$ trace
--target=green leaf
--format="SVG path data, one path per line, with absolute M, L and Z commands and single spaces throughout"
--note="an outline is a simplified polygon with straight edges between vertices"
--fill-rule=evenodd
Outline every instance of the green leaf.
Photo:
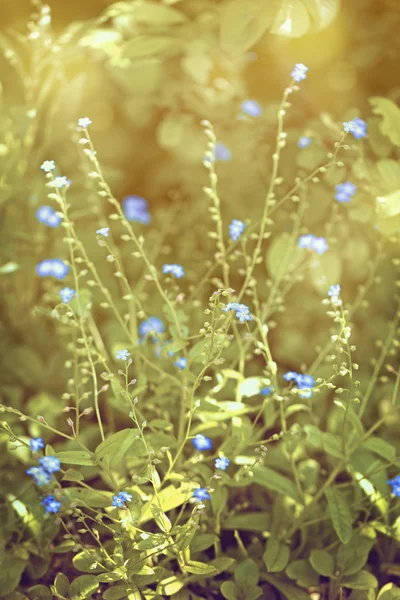
M 321 575 L 328 577 L 332 577 L 335 569 L 334 560 L 331 554 L 324 550 L 316 550 L 312 550 L 310 557 L 310 562 L 314 570 Z
M 217 570 L 217 574 L 218 574 L 227 570 L 235 563 L 235 559 L 230 557 L 224 556 L 214 559 L 210 564 Z
M 151 504 L 150 506 L 154 519 L 159 527 L 163 532 L 168 533 L 171 531 L 172 525 L 170 520 L 164 513 L 157 504 Z
M 400 588 L 396 586 L 396 585 L 392 583 L 387 584 L 381 588 L 380 592 L 379 592 L 377 600 L 396 600 L 400 599 Z
M 396 104 L 391 100 L 381 97 L 373 97 L 369 99 L 373 113 L 382 117 L 380 128 L 382 134 L 387 136 L 393 144 L 400 146 L 400 110 Z
M 309 594 L 308 594 L 303 590 L 295 585 L 290 583 L 288 583 L 274 575 L 264 574 L 263 578 L 276 588 L 280 592 L 289 600 L 310 600 Z
M 375 436 L 371 436 L 366 440 L 362 443 L 361 447 L 365 448 L 380 456 L 390 462 L 394 461 L 396 457 L 396 450 L 394 446 L 385 440 Z
M 60 572 L 57 575 L 54 582 L 54 585 L 56 592 L 62 596 L 68 596 L 69 590 L 69 581 L 68 577 L 64 574 Z
M 82 473 L 75 469 L 68 469 L 62 478 L 63 481 L 70 481 L 75 482 L 84 480 L 84 477 Z
M 85 572 L 89 571 L 92 573 L 104 572 L 104 567 L 99 565 L 101 565 L 104 563 L 104 557 L 99 551 L 92 549 L 90 550 L 82 551 L 75 555 L 72 560 L 74 566 L 78 571 Z
M 330 487 L 324 492 L 328 502 L 329 511 L 336 532 L 340 540 L 345 544 L 350 541 L 352 534 L 352 518 L 350 508 L 342 493 L 335 487 Z
M 293 499 L 298 502 L 300 500 L 296 486 L 293 482 L 284 476 L 268 467 L 261 465 L 256 465 L 252 468 L 253 476 L 253 481 L 269 490 L 280 493 Z
M 303 253 L 298 247 L 297 240 L 287 233 L 283 233 L 278 237 L 273 240 L 268 249 L 266 257 L 266 264 L 268 271 L 273 279 L 281 279 L 284 274 L 289 270 L 294 270 L 299 265 L 303 258 Z
M 234 575 L 235 580 L 237 585 L 244 588 L 251 586 L 257 585 L 259 578 L 259 570 L 257 564 L 252 560 L 248 558 L 243 561 L 235 568 Z
M 268 540 L 266 546 L 266 550 L 263 556 L 263 559 L 268 571 L 271 572 L 279 572 L 285 569 L 287 565 L 290 555 L 290 549 L 288 545 L 283 543 L 276 539 L 271 536 Z
M 217 574 L 217 570 L 214 566 L 204 563 L 197 561 L 189 560 L 185 565 L 185 570 L 192 574 L 208 576 Z
M 111 505 L 112 499 L 112 493 L 110 492 L 102 491 L 94 489 L 90 489 L 77 487 L 68 487 L 64 489 L 64 493 L 68 496 L 70 500 L 74 500 L 77 506 L 84 506 L 86 505 L 92 508 L 104 508 Z
M 93 454 L 86 451 L 77 450 L 75 451 L 67 451 L 55 453 L 55 456 L 59 459 L 62 464 L 72 464 L 86 466 L 94 466 L 96 465 Z
M 97 459 L 106 460 L 110 467 L 117 464 L 139 436 L 139 431 L 136 429 L 128 428 L 111 435 L 107 438 L 96 448 L 95 452 Z
M 95 592 L 98 586 L 97 578 L 93 575 L 81 575 L 72 582 L 70 586 L 70 594 L 71 600 L 85 600 L 90 595 Z
M 310 263 L 309 274 L 310 279 L 315 289 L 324 295 L 329 291 L 330 286 L 341 281 L 342 266 L 342 262 L 338 254 L 331 250 L 330 252 L 318 257 L 316 260 Z
M 171 352 L 175 354 L 177 352 L 181 350 L 187 346 L 188 342 L 185 340 L 180 340 L 178 339 L 166 344 L 166 345 L 162 347 L 161 352 L 160 350 L 161 355 L 167 355 Z
M 53 600 L 53 595 L 48 587 L 44 585 L 39 584 L 32 587 L 28 590 L 28 596 L 30 600 Z
M 319 577 L 306 559 L 302 559 L 293 562 L 286 568 L 286 573 L 290 578 L 295 580 L 300 586 L 307 588 L 319 585 Z
M 368 590 L 372 588 L 376 588 L 378 586 L 378 582 L 376 578 L 372 574 L 367 571 L 362 571 L 352 576 L 344 577 L 342 580 L 342 585 L 347 588 L 359 590 Z
M 226 581 L 222 583 L 220 590 L 223 596 L 226 600 L 236 600 L 238 597 L 238 589 L 235 583 L 231 581 Z
M 245 0 L 234 0 L 227 4 L 222 16 L 220 31 L 220 43 L 222 50 L 230 54 L 237 55 L 241 55 L 252 47 L 272 24 L 279 7 L 277 0 L 271 0 L 267 3 L 262 0 L 253 0 L 252 4 Z
M 234 530 L 255 531 L 262 532 L 270 529 L 271 517 L 270 513 L 264 512 L 247 512 L 235 515 L 229 515 L 222 525 L 222 528 L 228 530 Z
M 376 536 L 370 538 L 358 531 L 354 531 L 351 539 L 349 543 L 345 545 L 340 545 L 337 552 L 336 561 L 337 567 L 343 575 L 352 575 L 360 571 L 366 563 L 371 549 L 375 542 Z
M 126 584 L 118 584 L 118 585 L 110 587 L 106 590 L 103 593 L 103 597 L 102 595 L 103 600 L 125 600 L 127 597 L 127 588 Z
M 0 573 L 0 592 L 4 597 L 11 593 L 18 585 L 22 574 L 27 563 L 26 560 L 16 557 L 10 553 L 5 556 L 2 562 Z
M 161 595 L 171 596 L 177 593 L 184 587 L 184 583 L 175 576 L 172 576 L 165 579 L 158 583 L 156 590 L 157 593 Z
M 161 503 L 161 508 L 165 513 L 181 505 L 192 497 L 194 489 L 198 488 L 198 484 L 191 482 L 183 483 L 178 489 L 171 485 L 159 491 L 158 498 Z M 157 500 L 153 498 L 153 500 L 144 505 L 140 521 L 141 524 L 153 518 L 151 508 L 151 504 L 158 504 Z

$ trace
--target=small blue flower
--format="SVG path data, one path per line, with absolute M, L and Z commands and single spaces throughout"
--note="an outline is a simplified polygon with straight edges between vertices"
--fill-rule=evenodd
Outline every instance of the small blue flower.
M 126 349 L 121 349 L 123 350 L 118 350 L 116 353 L 116 359 L 126 361 L 130 356 L 130 352 Z
M 139 196 L 133 195 L 124 198 L 122 202 L 123 211 L 125 216 L 128 221 L 137 222 L 144 224 L 149 224 L 151 220 L 151 216 L 148 210 L 148 202 L 143 198 Z
M 60 460 L 57 458 L 53 456 L 46 456 L 39 459 L 39 462 L 43 469 L 49 473 L 59 472 L 60 468 Z
M 33 476 L 35 482 L 37 486 L 39 486 L 48 485 L 52 479 L 52 477 L 50 473 L 46 471 L 43 467 L 39 467 L 35 466 L 30 468 L 25 472 L 29 475 Z
M 293 81 L 299 82 L 306 79 L 307 75 L 308 67 L 303 64 L 299 63 L 295 65 L 293 70 L 291 73 L 291 77 L 295 80 Z
M 36 215 L 37 219 L 42 223 L 50 227 L 56 228 L 61 223 L 62 219 L 51 206 L 42 206 L 37 210 Z
M 254 100 L 246 100 L 242 102 L 241 106 L 241 110 L 248 115 L 254 117 L 259 117 L 262 113 L 262 109 L 260 105 Z
M 186 368 L 187 366 L 187 360 L 185 357 L 181 357 L 176 361 L 174 363 L 175 366 L 182 370 Z
M 265 387 L 260 390 L 260 394 L 264 396 L 268 396 L 272 394 L 274 388 L 272 386 L 268 386 L 266 387 Z
M 31 438 L 29 442 L 31 451 L 33 452 L 37 452 L 41 449 L 44 448 L 44 443 L 42 438 L 40 437 L 38 438 Z
M 321 255 L 325 253 L 329 248 L 325 238 L 321 237 L 317 237 L 312 234 L 308 234 L 299 237 L 298 244 L 299 248 L 305 248 L 310 249 L 316 252 Z
M 40 168 L 46 172 L 46 173 L 50 172 L 56 168 L 54 160 L 47 160 L 43 162 Z
M 400 497 L 400 475 L 398 475 L 392 480 L 388 480 L 387 483 L 392 486 L 392 492 L 394 496 L 399 497 Z
M 146 320 L 141 323 L 138 328 L 140 336 L 153 335 L 156 342 L 158 338 L 153 334 L 162 334 L 165 330 L 165 326 L 163 322 L 159 318 L 151 316 Z
M 283 376 L 283 378 L 287 381 L 296 381 L 297 378 L 299 374 L 297 372 L 287 371 Z
M 231 238 L 233 241 L 237 241 L 242 234 L 246 226 L 245 223 L 239 220 L 235 219 L 234 218 L 229 226 L 229 234 Z
M 329 297 L 338 298 L 340 294 L 341 290 L 341 286 L 338 284 L 335 284 L 331 285 L 328 291 L 328 295 Z
M 162 271 L 165 275 L 170 273 L 176 277 L 178 279 L 183 277 L 185 273 L 184 269 L 181 265 L 177 264 L 166 264 L 162 266 Z
M 78 121 L 78 126 L 84 129 L 86 129 L 92 122 L 90 118 L 86 117 L 82 118 L 79 118 Z
M 353 137 L 356 139 L 361 139 L 367 137 L 367 123 L 363 119 L 359 118 L 355 118 L 350 121 L 343 123 L 344 131 L 352 133 Z
M 224 311 L 234 310 L 236 315 L 240 322 L 251 321 L 253 317 L 251 316 L 249 307 L 243 304 L 236 302 L 231 302 L 221 309 Z
M 39 276 L 43 277 L 48 276 L 52 276 L 60 280 L 65 278 L 69 271 L 69 267 L 60 259 L 48 259 L 44 260 L 36 266 L 36 271 Z
M 350 182 L 345 182 L 340 184 L 335 187 L 336 191 L 335 199 L 340 202 L 350 202 L 356 191 L 356 185 Z
M 130 502 L 132 499 L 132 495 L 126 492 L 122 491 L 112 497 L 112 506 L 115 507 L 122 508 L 126 502 Z
M 197 499 L 197 500 L 201 502 L 205 500 L 210 500 L 211 498 L 206 488 L 196 488 L 193 493 L 193 497 Z
M 220 458 L 215 459 L 215 468 L 223 470 L 226 470 L 227 468 L 230 464 L 230 460 L 224 457 L 220 457 Z
M 215 161 L 227 161 L 231 160 L 232 156 L 232 154 L 230 150 L 223 144 L 221 142 L 217 142 L 215 146 Z
M 307 136 L 301 136 L 298 140 L 297 146 L 302 149 L 308 147 L 311 143 L 311 138 Z
M 47 513 L 58 513 L 62 505 L 60 502 L 55 499 L 53 495 L 49 495 L 43 499 L 41 503 L 45 506 L 45 509 Z
M 71 288 L 67 287 L 65 287 L 60 290 L 59 294 L 63 303 L 68 304 L 71 300 L 72 298 L 77 296 L 77 294 L 75 290 Z
M 299 395 L 304 398 L 310 398 L 312 395 L 312 389 L 315 384 L 315 379 L 310 375 L 304 374 L 300 374 L 296 372 L 289 371 L 282 376 L 287 381 L 294 381 L 299 390 L 305 390 L 301 391 Z
M 96 231 L 96 234 L 100 235 L 104 237 L 108 237 L 110 229 L 109 227 L 104 227 Z
M 211 450 L 212 448 L 212 440 L 209 438 L 201 434 L 197 434 L 192 440 L 192 443 L 196 450 L 200 451 Z
M 55 179 L 51 181 L 47 184 L 49 187 L 53 187 L 59 189 L 69 186 L 71 182 L 66 176 L 60 176 L 53 178 Z

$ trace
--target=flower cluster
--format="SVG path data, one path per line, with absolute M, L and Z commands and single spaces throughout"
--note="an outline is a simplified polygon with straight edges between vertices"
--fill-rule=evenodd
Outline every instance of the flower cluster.
M 56 213 L 55 209 L 49 206 L 40 206 L 36 213 L 36 216 L 39 221 L 49 227 L 55 228 L 59 226 L 63 218 Z
M 132 495 L 126 492 L 122 491 L 112 497 L 112 506 L 115 507 L 122 508 L 125 504 L 126 502 L 130 502 L 132 499 Z
M 121 349 L 123 350 L 118 350 L 116 353 L 116 359 L 126 361 L 130 356 L 130 352 L 126 349 Z
M 165 330 L 165 326 L 163 322 L 159 318 L 151 316 L 140 324 L 138 330 L 140 335 L 142 339 L 148 336 L 153 336 L 153 342 L 156 343 L 158 339 L 157 334 L 162 334 Z
M 184 269 L 181 265 L 177 264 L 164 264 L 162 268 L 162 272 L 165 274 L 169 274 L 170 273 L 173 275 L 178 279 L 183 277 L 185 273 Z
M 234 310 L 236 315 L 240 322 L 251 321 L 253 317 L 251 316 L 249 307 L 243 304 L 236 302 L 229 302 L 226 306 L 221 309 L 224 311 Z
M 332 285 L 331 285 L 328 291 L 328 295 L 331 299 L 332 304 L 335 305 L 340 305 L 341 303 L 340 294 L 341 290 L 341 286 L 338 284 L 334 284 Z
M 45 259 L 36 266 L 36 273 L 41 277 L 52 276 L 57 279 L 61 280 L 65 278 L 69 271 L 69 267 L 63 260 L 59 259 Z
M 400 497 L 400 475 L 397 475 L 393 480 L 389 480 L 386 482 L 392 486 L 392 492 L 394 496 L 399 497 Z
M 229 234 L 231 238 L 233 241 L 237 241 L 242 234 L 246 226 L 245 223 L 239 220 L 235 219 L 234 218 L 229 226 Z
M 356 191 L 356 185 L 350 182 L 345 182 L 336 186 L 335 189 L 336 190 L 335 199 L 339 202 L 343 203 L 350 202 Z
M 243 112 L 248 115 L 254 117 L 259 117 L 262 113 L 262 109 L 260 105 L 254 100 L 246 100 L 242 102 L 241 107 L 242 112 Z
M 290 371 L 283 375 L 283 378 L 287 381 L 294 381 L 297 386 L 301 391 L 299 395 L 304 398 L 310 398 L 312 395 L 312 389 L 315 384 L 315 379 L 311 375 L 301 374 L 296 372 Z
M 361 139 L 367 137 L 367 123 L 363 119 L 359 118 L 355 118 L 350 121 L 343 123 L 343 127 L 345 132 L 350 132 L 355 139 Z
M 325 238 L 321 237 L 317 237 L 312 234 L 308 234 L 299 237 L 298 244 L 299 248 L 304 248 L 312 250 L 316 252 L 320 255 L 324 254 L 328 249 L 328 245 Z
M 138 222 L 146 225 L 150 223 L 151 219 L 151 215 L 148 209 L 148 202 L 144 198 L 135 195 L 131 195 L 124 198 L 122 202 L 122 206 L 124 214 L 127 220 L 133 222 Z
M 35 483 L 39 487 L 49 484 L 52 480 L 52 474 L 60 470 L 60 463 L 59 459 L 53 456 L 48 456 L 42 457 L 38 460 L 40 466 L 34 466 L 27 469 L 26 474 L 33 476 Z M 35 450 L 44 447 L 42 439 L 40 438 L 30 440 L 30 446 L 33 452 Z M 57 512 L 61 506 L 59 502 L 57 510 L 54 510 L 55 506 L 51 505 L 53 509 L 49 510 L 46 503 L 47 498 L 54 498 L 49 496 L 43 500 L 47 512 Z
M 77 294 L 75 290 L 71 288 L 67 287 L 65 287 L 60 290 L 59 294 L 63 303 L 68 304 L 71 300 L 72 298 L 77 296 Z
M 295 64 L 293 71 L 291 73 L 291 77 L 295 80 L 293 81 L 299 82 L 306 79 L 307 75 L 308 67 L 301 63 L 297 63 L 299 64 Z

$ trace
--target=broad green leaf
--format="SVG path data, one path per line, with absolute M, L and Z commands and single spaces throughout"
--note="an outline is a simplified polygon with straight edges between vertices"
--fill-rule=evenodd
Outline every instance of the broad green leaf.
M 381 588 L 380 592 L 379 592 L 377 600 L 398 600 L 400 597 L 400 588 L 398 587 L 393 583 L 389 583 L 387 584 Z
M 377 204 L 378 210 L 378 217 L 384 219 L 392 217 L 397 217 L 400 213 L 400 189 L 398 189 L 384 196 L 380 196 L 377 198 L 378 202 Z
M 280 493 L 291 498 L 297 502 L 300 500 L 296 486 L 291 480 L 270 468 L 262 465 L 255 465 L 252 469 L 253 475 L 252 480 L 262 486 L 269 490 Z
M 95 573 L 99 573 L 104 571 L 103 565 L 104 563 L 104 556 L 97 550 L 92 549 L 84 551 L 75 554 L 72 560 L 74 568 L 79 571 L 84 572 Z
M 129 429 L 125 429 L 113 434 L 104 440 L 95 450 L 96 458 L 104 460 L 111 466 L 115 465 L 122 459 L 124 455 L 139 436 L 139 430 L 130 428 Z
M 55 454 L 62 464 L 72 464 L 86 466 L 95 466 L 96 464 L 93 454 L 89 452 L 80 450 L 70 451 L 59 452 Z
M 13 591 L 18 585 L 23 572 L 27 563 L 25 559 L 18 558 L 10 553 L 3 558 L 0 573 L 0 593 L 5 597 Z
M 290 578 L 295 580 L 297 584 L 303 587 L 307 588 L 319 585 L 319 576 L 309 563 L 309 561 L 304 559 L 300 559 L 291 563 L 286 569 L 286 573 Z
M 283 275 L 285 275 L 288 270 L 293 271 L 300 263 L 303 259 L 303 253 L 298 247 L 297 240 L 287 233 L 283 233 L 271 243 L 268 249 L 266 257 L 266 266 L 272 278 L 277 279 L 281 279 Z
M 393 144 L 400 146 L 400 108 L 390 99 L 382 97 L 373 97 L 369 99 L 373 113 L 382 117 L 380 128 L 382 134 L 387 136 Z
M 236 584 L 232 581 L 226 581 L 222 583 L 220 590 L 223 596 L 226 600 L 236 600 L 238 597 L 238 589 Z
M 209 548 L 216 542 L 220 539 L 215 534 L 207 533 L 202 534 L 197 532 L 195 528 L 192 528 L 192 532 L 194 530 L 196 534 L 192 536 L 192 540 L 190 543 L 190 549 L 193 554 L 200 552 Z M 179 546 L 180 538 L 177 545 Z
M 183 483 L 180 487 L 176 488 L 172 485 L 168 486 L 160 491 L 158 494 L 158 498 L 161 503 L 162 510 L 166 513 L 171 510 L 180 506 L 191 498 L 195 489 L 200 486 L 192 481 L 187 483 Z M 152 518 L 151 504 L 158 504 L 158 500 L 154 499 L 145 505 L 144 505 L 140 521 L 141 524 L 146 522 Z
M 85 600 L 91 594 L 97 590 L 98 584 L 97 578 L 93 575 L 81 575 L 72 581 L 70 588 L 70 594 L 71 600 Z
M 352 533 L 352 518 L 350 508 L 344 495 L 335 487 L 330 487 L 325 492 L 328 503 L 329 512 L 336 532 L 340 540 L 345 544 L 350 541 Z
M 235 55 L 241 55 L 252 47 L 272 24 L 278 9 L 280 3 L 276 0 L 271 0 L 267 3 L 262 0 L 253 0 L 252 4 L 244 0 L 234 0 L 226 4 L 222 16 L 220 31 L 220 44 L 223 51 Z
M 84 477 L 82 473 L 75 469 L 71 469 L 73 468 L 67 470 L 62 478 L 63 481 L 70 481 L 74 482 L 79 481 L 83 481 Z
M 74 500 L 77 506 L 89 506 L 92 508 L 104 508 L 111 505 L 112 499 L 112 493 L 110 492 L 102 491 L 94 489 L 90 489 L 77 487 L 68 487 L 64 489 L 64 493 L 68 496 L 70 500 Z
M 271 514 L 266 512 L 248 512 L 235 515 L 226 516 L 226 521 L 223 521 L 222 528 L 228 530 L 233 530 L 256 531 L 261 532 L 269 530 L 271 521 Z
M 290 555 L 290 550 L 289 546 L 272 537 L 270 537 L 267 542 L 266 546 L 266 550 L 263 556 L 263 559 L 269 573 L 270 572 L 278 572 L 282 571 L 286 568 Z
M 169 519 L 160 508 L 157 504 L 151 504 L 150 507 L 154 519 L 161 530 L 166 533 L 170 533 L 172 526 L 171 522 Z
M 369 553 L 374 544 L 376 537 L 368 537 L 360 532 L 358 531 L 354 531 L 351 539 L 348 544 L 339 546 L 336 557 L 336 561 L 337 567 L 343 575 L 352 575 L 362 570 L 368 559 Z
M 276 588 L 280 592 L 289 600 L 310 600 L 309 594 L 308 594 L 303 590 L 295 585 L 287 582 L 281 579 L 277 576 L 269 574 L 264 574 L 263 578 Z
M 324 550 L 316 550 L 318 549 L 312 550 L 309 561 L 310 560 L 311 565 L 316 572 L 326 577 L 330 577 L 334 575 L 335 566 L 333 556 L 328 552 Z
M 197 561 L 189 560 L 185 565 L 185 570 L 192 574 L 198 575 L 209 576 L 217 574 L 217 570 L 214 566 L 204 563 Z
M 113 586 L 104 591 L 102 596 L 103 600 L 125 600 L 127 597 L 127 588 L 126 584 L 118 584 L 120 585 Z
M 319 448 L 323 450 L 328 454 L 337 458 L 342 458 L 343 456 L 341 444 L 337 436 L 329 432 L 323 432 L 316 426 L 307 424 L 303 427 L 307 434 L 307 440 L 310 445 L 316 448 Z
M 163 346 L 160 353 L 163 355 L 168 355 L 169 352 L 175 353 L 186 347 L 188 343 L 186 340 L 180 340 L 178 339 L 166 344 L 167 345 Z
M 44 585 L 39 584 L 32 587 L 28 590 L 28 597 L 32 600 L 53 600 L 53 595 L 48 587 Z
M 156 590 L 157 593 L 161 595 L 172 596 L 178 592 L 184 587 L 184 583 L 175 576 L 172 576 L 165 579 L 158 583 Z
M 376 578 L 372 574 L 367 571 L 361 571 L 354 575 L 342 578 L 342 585 L 351 589 L 362 590 L 368 590 L 372 588 L 376 588 L 378 586 L 378 582 Z
M 259 570 L 257 564 L 252 560 L 248 558 L 243 561 L 235 568 L 234 575 L 235 580 L 237 585 L 241 587 L 245 588 L 256 585 L 259 580 Z
M 69 588 L 69 581 L 68 577 L 64 574 L 60 572 L 61 573 L 58 573 L 54 581 L 54 585 L 56 592 L 60 594 L 62 596 L 68 596 Z
M 235 563 L 235 559 L 230 557 L 224 556 L 214 559 L 210 564 L 217 570 L 217 574 L 218 574 L 227 570 Z
M 322 294 L 326 295 L 331 285 L 341 282 L 342 264 L 340 256 L 330 249 L 330 251 L 314 260 L 310 263 L 309 272 L 310 279 L 315 289 L 317 290 Z
M 394 191 L 400 188 L 400 165 L 397 161 L 390 159 L 382 159 L 377 162 L 377 168 L 380 175 L 382 179 L 382 184 L 388 192 Z

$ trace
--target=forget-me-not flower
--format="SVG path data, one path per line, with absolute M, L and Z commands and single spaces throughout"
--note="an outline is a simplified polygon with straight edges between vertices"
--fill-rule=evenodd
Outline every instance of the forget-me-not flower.
M 37 219 L 42 223 L 50 227 L 57 228 L 63 219 L 56 213 L 55 209 L 49 206 L 42 206 L 37 209 L 36 215 Z
M 29 442 L 31 451 L 34 452 L 38 452 L 39 450 L 44 448 L 44 443 L 42 438 L 40 437 L 38 438 L 31 438 Z
M 141 323 L 138 328 L 140 336 L 153 335 L 156 342 L 158 337 L 153 334 L 162 334 L 165 330 L 165 326 L 163 322 L 157 317 L 151 316 L 146 320 Z
M 42 467 L 35 466 L 30 468 L 25 472 L 29 475 L 33 476 L 35 482 L 37 486 L 48 485 L 52 479 L 51 474 Z
M 242 102 L 241 106 L 241 110 L 248 115 L 254 117 L 259 117 L 262 113 L 262 109 L 258 102 L 254 100 L 249 99 Z
M 121 349 L 123 350 L 118 350 L 116 353 L 116 359 L 126 361 L 130 356 L 130 352 L 126 349 Z
M 243 304 L 236 302 L 229 302 L 226 306 L 221 309 L 226 312 L 230 310 L 234 310 L 236 316 L 240 322 L 251 321 L 253 316 L 251 316 L 249 307 Z
M 399 497 L 400 497 L 400 475 L 398 475 L 392 480 L 388 480 L 387 483 L 392 486 L 392 492 L 394 496 Z
M 315 384 L 315 380 L 313 376 L 305 374 L 301 374 L 291 371 L 289 371 L 282 376 L 287 381 L 294 381 L 299 390 L 302 390 L 299 395 L 304 398 L 310 398 L 312 395 L 312 389 Z
M 196 450 L 200 451 L 211 450 L 212 448 L 212 440 L 209 438 L 201 434 L 197 434 L 192 440 L 192 443 Z
M 298 138 L 297 146 L 302 149 L 308 147 L 311 143 L 311 138 L 307 136 L 300 136 L 299 140 Z
M 52 187 L 60 189 L 69 185 L 70 185 L 71 181 L 65 176 L 59 176 L 54 178 L 54 180 L 50 181 L 47 185 L 50 187 Z
M 193 495 L 194 498 L 201 502 L 205 500 L 210 500 L 211 497 L 206 488 L 198 488 L 194 490 Z
M 339 202 L 350 202 L 352 198 L 356 192 L 356 185 L 348 181 L 341 184 L 336 185 L 335 190 L 336 190 L 335 199 Z
M 230 464 L 230 460 L 224 457 L 220 457 L 220 458 L 215 459 L 215 468 L 223 470 L 226 470 L 227 468 Z
M 272 386 L 268 386 L 263 388 L 262 388 L 259 393 L 264 396 L 268 396 L 272 394 L 273 390 L 273 388 Z
M 84 129 L 85 129 L 92 123 L 91 119 L 87 117 L 83 117 L 78 119 L 78 126 Z
M 53 456 L 44 456 L 46 457 L 41 457 L 39 460 L 40 465 L 49 473 L 59 472 L 60 468 L 60 460 L 57 458 Z
M 60 502 L 55 499 L 53 495 L 49 495 L 42 500 L 42 504 L 44 505 L 46 512 L 51 513 L 58 513 L 62 505 Z
M 109 227 L 103 227 L 103 228 L 96 230 L 96 234 L 100 235 L 104 237 L 108 237 L 110 229 Z
M 63 303 L 68 304 L 71 300 L 72 298 L 77 296 L 77 294 L 75 290 L 71 288 L 67 287 L 65 287 L 60 290 L 59 294 Z
M 126 502 L 130 502 L 132 499 L 132 495 L 127 492 L 122 491 L 112 497 L 112 506 L 115 507 L 122 508 Z
M 185 357 L 181 357 L 176 361 L 174 363 L 175 366 L 182 370 L 186 368 L 187 366 L 187 360 Z
M 321 237 L 317 237 L 312 234 L 308 234 L 299 237 L 298 244 L 299 248 L 306 248 L 314 251 L 321 255 L 325 253 L 329 248 L 325 238 Z
M 367 123 L 363 119 L 359 118 L 355 118 L 350 121 L 343 123 L 343 127 L 345 132 L 350 132 L 355 139 L 361 139 L 367 137 Z
M 65 278 L 69 271 L 69 267 L 60 259 L 45 259 L 36 266 L 36 271 L 39 276 L 44 277 L 48 276 L 52 276 L 60 280 Z
M 235 219 L 234 218 L 229 226 L 229 234 L 231 238 L 233 241 L 237 241 L 242 234 L 246 226 L 245 223 L 239 220 Z
M 56 168 L 54 160 L 47 160 L 43 162 L 40 168 L 47 173 L 50 172 Z
M 297 63 L 299 64 L 295 64 L 293 71 L 291 73 L 291 77 L 295 80 L 293 81 L 299 82 L 305 79 L 306 79 L 307 75 L 308 67 L 301 63 Z
M 135 195 L 131 195 L 124 198 L 122 202 L 122 206 L 123 210 L 125 216 L 128 221 L 137 222 L 144 224 L 149 224 L 151 220 L 151 215 L 148 210 L 148 202 L 144 198 Z
M 178 279 L 183 277 L 185 273 L 184 269 L 181 265 L 177 264 L 164 264 L 162 268 L 162 272 L 165 274 L 169 274 L 170 273 L 173 275 Z

